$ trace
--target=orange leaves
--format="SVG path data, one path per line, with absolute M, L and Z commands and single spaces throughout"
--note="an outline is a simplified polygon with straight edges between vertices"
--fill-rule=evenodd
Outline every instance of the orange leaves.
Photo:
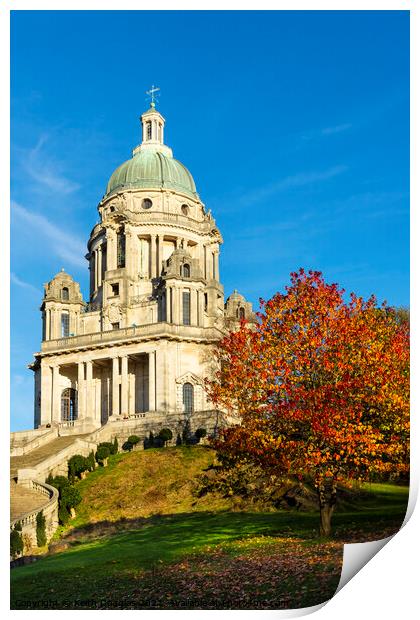
M 252 330 L 243 324 L 238 331 L 230 334 L 222 341 L 217 355 L 220 371 L 215 381 L 208 385 L 213 401 L 226 408 L 236 410 L 242 418 L 242 425 L 225 434 L 218 444 L 219 449 L 233 455 L 239 453 L 268 468 L 297 474 L 310 472 L 321 475 L 363 477 L 374 471 L 408 466 L 409 394 L 409 338 L 408 321 L 397 321 L 395 312 L 385 306 L 378 307 L 373 296 L 366 301 L 352 293 L 347 303 L 337 284 L 326 284 L 321 273 L 301 270 L 291 275 L 291 283 L 284 294 L 276 293 L 271 300 L 262 303 L 259 321 Z

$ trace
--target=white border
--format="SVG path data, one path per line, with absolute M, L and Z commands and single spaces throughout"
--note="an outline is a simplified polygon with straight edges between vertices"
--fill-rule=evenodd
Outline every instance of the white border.
M 10 81 L 9 68 L 9 10 L 136 10 L 155 9 L 190 10 L 194 9 L 251 10 L 277 9 L 286 10 L 411 10 L 412 34 L 411 66 L 412 78 L 411 105 L 412 113 L 411 136 L 418 139 L 418 126 L 416 112 L 420 104 L 417 95 L 417 77 L 419 70 L 417 38 L 419 34 L 417 7 L 414 1 L 399 1 L 355 0 L 351 2 L 295 0 L 286 2 L 265 2 L 237 1 L 228 3 L 215 0 L 211 3 L 197 2 L 154 1 L 153 6 L 145 2 L 101 0 L 75 0 L 69 1 L 47 0 L 36 2 L 29 0 L 5 0 L 0 8 L 0 46 L 2 89 L 3 95 L 0 99 L 0 121 L 2 125 L 1 157 L 2 193 L 3 210 L 0 231 L 0 245 L 2 252 L 0 263 L 0 274 L 2 306 L 8 308 L 2 317 L 0 337 L 3 344 L 3 360 L 7 359 L 10 350 L 9 331 L 9 262 L 9 178 L 10 115 L 8 94 Z M 324 620 L 339 618 L 345 620 L 358 616 L 362 618 L 415 618 L 418 612 L 418 555 L 415 544 L 418 540 L 420 518 L 418 508 L 400 533 L 375 557 L 326 605 L 317 613 L 317 617 Z M 411 248 L 412 264 L 411 284 L 412 344 L 412 376 L 418 377 L 418 338 L 417 331 L 418 313 L 415 275 L 419 257 L 418 245 L 412 234 Z M 140 614 L 144 617 L 159 614 L 167 616 L 225 614 L 246 617 L 258 615 L 294 616 L 293 612 L 266 611 L 245 611 L 217 612 L 206 610 L 202 611 L 124 611 L 125 614 Z M 418 437 L 418 390 L 414 379 L 412 403 L 412 432 L 413 448 L 411 489 L 416 496 L 419 476 Z M 3 421 L 9 409 L 9 371 L 7 360 L 1 371 Z M 416 152 L 412 145 L 411 158 L 413 205 L 419 204 L 418 184 L 414 171 L 420 169 Z M 7 575 L 8 569 L 8 515 L 3 513 L 1 534 L 4 545 L 2 557 Z M 9 612 L 8 580 L 3 580 L 2 605 L 4 612 L 26 617 L 28 612 Z M 8 422 L 2 433 L 4 443 L 2 453 L 4 471 L 7 471 L 8 439 Z M 418 207 L 412 210 L 412 230 L 418 233 Z M 64 613 L 52 610 L 31 613 Z M 94 611 L 82 611 L 78 614 L 96 614 Z M 106 611 L 116 617 L 120 612 Z

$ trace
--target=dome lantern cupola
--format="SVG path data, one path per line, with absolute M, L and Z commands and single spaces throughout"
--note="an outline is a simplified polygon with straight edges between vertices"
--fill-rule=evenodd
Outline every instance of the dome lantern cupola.
M 142 114 L 140 118 L 142 125 L 142 144 L 162 145 L 164 143 L 163 136 L 165 120 L 160 113 L 156 109 L 155 104 L 153 101 L 149 110 Z
M 173 157 L 172 149 L 165 145 L 163 141 L 165 119 L 156 109 L 155 103 L 152 99 L 149 109 L 141 115 L 142 135 L 142 142 L 133 150 L 131 159 L 124 162 L 112 174 L 108 182 L 104 198 L 108 198 L 113 193 L 126 189 L 168 189 L 185 194 L 194 199 L 199 199 L 193 177 L 185 166 Z

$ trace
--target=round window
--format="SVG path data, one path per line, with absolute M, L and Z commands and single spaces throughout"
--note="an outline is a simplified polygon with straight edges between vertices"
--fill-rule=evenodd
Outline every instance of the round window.
M 152 200 L 148 198 L 144 198 L 142 202 L 142 208 L 146 209 L 150 209 L 152 206 Z
M 184 215 L 188 215 L 189 211 L 189 209 L 188 205 L 184 204 L 181 206 L 181 210 Z

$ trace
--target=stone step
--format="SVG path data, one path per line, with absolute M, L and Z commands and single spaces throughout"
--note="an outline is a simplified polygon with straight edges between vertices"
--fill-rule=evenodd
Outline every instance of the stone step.
M 82 438 L 87 436 L 90 434 L 84 434 L 82 435 L 70 435 L 56 438 L 43 446 L 34 450 L 27 455 L 11 457 L 10 460 L 10 475 L 13 477 L 17 475 L 17 469 L 30 468 L 35 466 L 54 454 L 56 454 L 73 443 L 78 438 Z

